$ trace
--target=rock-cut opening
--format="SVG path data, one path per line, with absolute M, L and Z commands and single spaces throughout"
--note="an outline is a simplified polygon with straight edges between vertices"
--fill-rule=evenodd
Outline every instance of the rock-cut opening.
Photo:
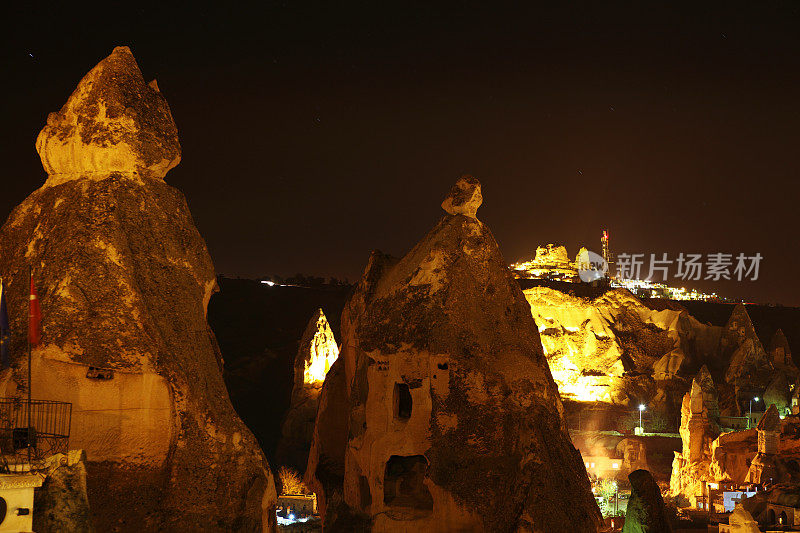
M 413 400 L 410 391 L 409 385 L 404 383 L 396 383 L 394 389 L 393 397 L 394 415 L 396 419 L 407 420 L 411 417 L 413 406 Z
M 409 508 L 427 511 L 433 509 L 433 498 L 428 488 L 424 484 L 428 463 L 423 455 L 404 456 L 392 455 L 386 464 L 384 478 L 384 503 L 389 506 Z

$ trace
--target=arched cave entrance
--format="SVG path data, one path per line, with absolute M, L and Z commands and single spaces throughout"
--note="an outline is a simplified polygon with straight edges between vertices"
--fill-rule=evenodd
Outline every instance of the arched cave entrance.
M 387 506 L 411 508 L 416 510 L 429 511 L 433 509 L 433 499 L 431 494 L 424 482 L 428 465 L 427 459 L 422 455 L 404 456 L 392 455 L 386 464 L 384 478 L 384 502 Z

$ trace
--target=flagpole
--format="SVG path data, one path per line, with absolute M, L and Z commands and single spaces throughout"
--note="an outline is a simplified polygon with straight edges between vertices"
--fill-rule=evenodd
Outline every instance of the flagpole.
M 27 409 L 28 459 L 29 470 L 32 471 L 31 454 L 32 435 L 31 426 L 31 406 L 32 394 L 31 390 L 32 386 L 32 373 L 31 369 L 32 363 L 31 330 L 31 322 L 32 318 L 31 313 L 31 288 L 33 283 L 32 276 L 32 266 L 29 265 L 29 294 L 28 298 L 29 310 L 29 331 L 27 336 L 28 360 L 28 396 Z

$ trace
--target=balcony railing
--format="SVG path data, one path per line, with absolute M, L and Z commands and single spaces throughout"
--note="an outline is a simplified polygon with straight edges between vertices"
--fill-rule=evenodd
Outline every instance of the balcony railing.
M 48 400 L 29 400 L 22 398 L 0 398 L 0 470 L 7 472 L 14 472 L 44 469 L 44 460 L 55 453 L 67 453 L 71 426 L 72 403 Z

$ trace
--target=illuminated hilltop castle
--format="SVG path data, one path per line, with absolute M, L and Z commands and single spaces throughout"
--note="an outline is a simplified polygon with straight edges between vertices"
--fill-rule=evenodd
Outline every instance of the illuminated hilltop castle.
M 537 247 L 534 259 L 511 264 L 510 267 L 518 279 L 537 280 L 572 283 L 580 283 L 579 270 L 580 258 L 586 256 L 587 250 L 584 246 L 579 251 L 574 261 L 570 260 L 566 249 L 563 245 L 548 244 L 542 247 Z M 721 298 L 715 293 L 703 293 L 693 289 L 671 287 L 665 284 L 648 280 L 623 278 L 617 277 L 614 268 L 614 256 L 611 251 L 608 231 L 604 229 L 601 239 L 602 256 L 608 265 L 608 281 L 611 287 L 629 289 L 635 296 L 646 298 L 658 298 L 680 300 L 721 301 Z

